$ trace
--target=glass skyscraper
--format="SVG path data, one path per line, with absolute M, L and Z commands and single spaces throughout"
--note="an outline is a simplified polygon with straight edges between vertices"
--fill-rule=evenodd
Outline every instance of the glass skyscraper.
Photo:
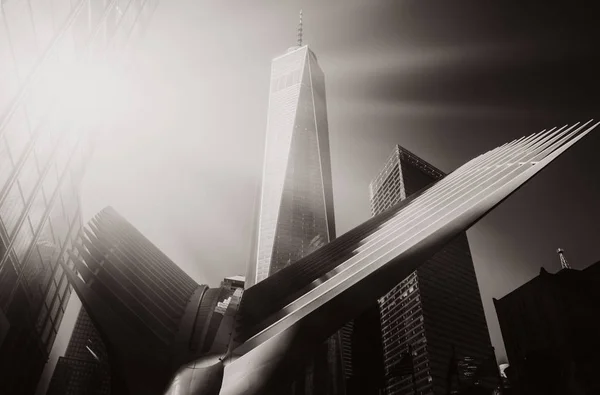
M 82 227 L 79 188 L 92 145 L 88 137 L 99 125 L 92 125 L 75 112 L 70 112 L 64 102 L 76 102 L 81 97 L 69 97 L 75 79 L 91 64 L 96 65 L 111 54 L 119 54 L 132 37 L 142 32 L 141 26 L 153 9 L 154 0 L 109 1 L 105 0 L 65 0 L 47 1 L 1 0 L 0 5 L 0 394 L 26 394 L 33 393 L 58 331 L 71 291 L 58 260 L 67 261 L 74 240 Z
M 99 334 L 85 309 L 81 308 L 75 326 L 64 357 L 60 357 L 56 367 L 46 395 L 77 395 L 81 394 L 110 395 L 111 386 L 110 368 L 106 348 Z
M 385 372 L 389 374 L 395 364 L 408 352 L 412 353 L 414 376 L 388 376 L 384 386 L 385 394 L 394 395 L 414 394 L 415 386 L 419 394 L 445 394 L 452 388 L 448 388 L 448 367 L 458 358 L 469 358 L 481 361 L 493 355 L 492 347 L 466 233 L 462 233 L 439 252 L 401 282 L 380 300 L 381 322 Z M 373 181 L 370 186 L 371 209 L 374 216 L 384 212 L 444 176 L 444 173 L 402 147 L 397 146 L 378 176 Z
M 302 25 L 300 25 L 298 45 L 289 49 L 287 53 L 276 58 L 272 62 L 266 141 L 256 253 L 251 262 L 246 277 L 246 289 L 302 258 L 335 238 L 330 152 L 324 76 L 313 51 L 306 45 L 302 45 Z M 295 394 L 325 393 L 334 394 L 343 393 L 343 374 L 339 335 L 336 334 L 323 345 L 318 354 L 304 372 L 300 373 L 294 385 Z
M 286 54 L 274 59 L 272 64 L 266 145 L 259 223 L 258 248 L 254 273 L 246 277 L 246 287 L 252 286 L 311 252 L 316 241 L 321 240 L 326 243 L 335 238 L 330 156 L 324 77 L 314 53 L 306 45 L 291 48 Z

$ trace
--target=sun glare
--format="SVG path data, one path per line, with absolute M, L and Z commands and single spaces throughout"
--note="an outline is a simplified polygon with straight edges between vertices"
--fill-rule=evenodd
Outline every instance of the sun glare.
M 50 117 L 59 122 L 76 124 L 84 128 L 92 128 L 99 131 L 118 121 L 125 112 L 128 94 L 127 86 L 117 66 L 105 63 L 79 62 L 67 67 L 62 66 L 53 71 L 52 76 L 45 85 L 41 95 L 51 102 L 53 106 Z

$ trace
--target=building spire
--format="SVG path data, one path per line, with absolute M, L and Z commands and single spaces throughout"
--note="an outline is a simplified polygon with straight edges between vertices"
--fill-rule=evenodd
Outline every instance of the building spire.
M 564 250 L 560 248 L 558 248 L 557 251 L 558 254 L 560 259 L 562 269 L 571 269 L 570 265 L 568 263 L 564 255 Z
M 303 14 L 301 9 L 300 11 L 299 16 L 299 21 L 297 35 L 297 43 L 298 47 L 302 46 L 303 34 L 303 23 L 302 18 Z

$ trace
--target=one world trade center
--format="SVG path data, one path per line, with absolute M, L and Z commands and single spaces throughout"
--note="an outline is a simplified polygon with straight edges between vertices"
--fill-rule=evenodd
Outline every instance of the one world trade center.
M 301 13 L 297 45 L 272 61 L 264 164 L 259 216 L 257 244 L 246 278 L 246 289 L 297 261 L 335 238 L 331 166 L 324 76 L 313 51 L 302 43 L 302 15 Z M 343 393 L 342 370 L 337 334 L 325 344 L 313 363 L 307 369 L 306 375 L 311 380 L 297 379 L 295 393 L 313 394 L 318 393 L 338 394 Z M 323 392 L 323 385 L 329 389 Z

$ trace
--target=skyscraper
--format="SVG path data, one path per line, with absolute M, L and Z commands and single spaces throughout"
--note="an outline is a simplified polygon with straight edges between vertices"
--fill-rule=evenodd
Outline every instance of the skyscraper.
M 539 275 L 501 298 L 494 301 L 510 365 L 510 380 L 520 394 L 538 393 L 553 394 L 600 393 L 600 384 L 597 375 L 600 364 L 597 357 L 600 352 L 600 342 L 597 337 L 600 327 L 597 318 L 600 308 L 599 278 L 593 275 L 600 269 L 600 261 L 583 270 L 577 270 L 566 267 L 555 273 L 550 273 L 542 268 Z
M 312 250 L 311 241 L 319 239 L 326 243 L 335 238 L 330 156 L 324 75 L 318 64 L 316 56 L 300 39 L 297 46 L 290 48 L 287 53 L 274 59 L 272 63 L 263 178 L 260 209 L 258 244 L 256 264 L 251 266 L 252 274 L 246 278 L 248 288 L 299 259 Z
M 98 0 L 87 0 L 53 3 L 12 0 L 2 2 L 0 9 L 0 394 L 27 394 L 33 392 L 53 344 L 71 292 L 59 261 L 67 262 L 73 240 L 81 229 L 79 186 L 92 148 L 88 137 L 97 127 L 70 106 L 83 100 L 72 81 L 85 75 L 87 64 L 97 64 L 109 54 L 118 55 L 129 43 L 128 39 L 142 32 L 141 27 L 153 8 L 155 0 L 131 2 L 131 6 L 120 9 L 118 3 Z
M 335 238 L 335 227 L 327 114 L 324 76 L 313 51 L 302 43 L 302 16 L 301 12 L 297 45 L 288 49 L 287 53 L 275 58 L 272 63 L 264 164 L 259 218 L 256 262 L 251 262 L 246 278 L 246 288 L 250 287 L 307 255 Z M 330 388 L 331 393 L 341 393 L 342 367 L 339 336 L 335 335 L 322 349 L 319 357 L 307 369 L 307 375 L 314 378 L 306 381 L 301 373 L 295 385 L 296 393 L 312 393 L 312 387 Z
M 386 373 L 411 349 L 414 366 L 414 383 L 411 375 L 388 377 L 385 386 L 387 395 L 412 394 L 415 386 L 421 394 L 445 394 L 447 390 L 447 374 L 453 346 L 457 356 L 483 360 L 493 353 L 469 246 L 466 234 L 462 233 L 421 267 L 406 278 L 380 300 L 382 338 Z M 397 146 L 379 174 L 370 185 L 371 210 L 374 216 L 385 211 L 443 177 L 444 173 L 402 147 Z
M 0 315 L 5 324 L 0 337 L 0 394 L 28 394 L 33 392 L 52 346 L 71 292 L 58 261 L 68 259 L 67 252 L 81 227 L 79 186 L 91 148 L 79 126 L 51 116 L 53 109 L 50 94 L 46 89 L 56 68 L 67 67 L 79 49 L 73 45 L 74 36 L 81 34 L 80 27 L 68 22 L 69 7 L 48 8 L 41 3 L 32 4 L 20 0 L 3 3 L 0 11 Z
M 100 336 L 85 309 L 81 309 L 78 316 L 65 356 L 59 358 L 46 395 L 78 395 L 82 394 L 97 395 L 110 395 L 110 368 L 106 348 Z

